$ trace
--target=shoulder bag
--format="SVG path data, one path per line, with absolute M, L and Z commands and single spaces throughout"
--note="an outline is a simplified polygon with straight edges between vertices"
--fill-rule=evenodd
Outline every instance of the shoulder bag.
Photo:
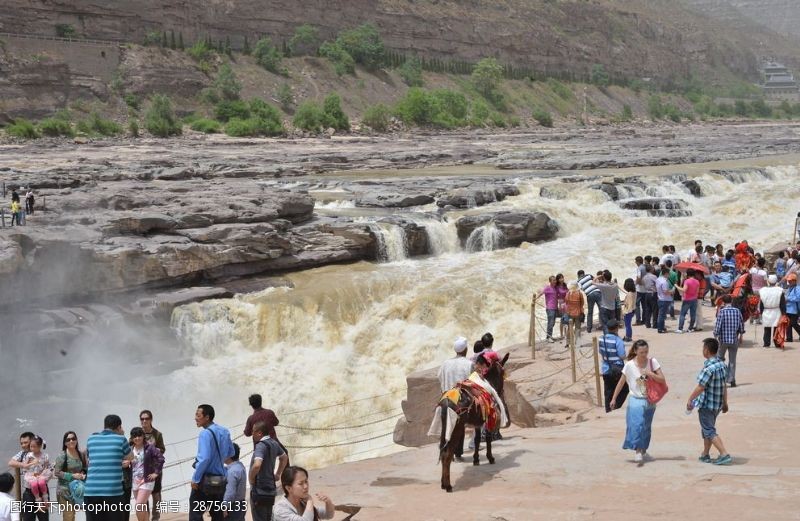
M 201 488 L 204 494 L 208 496 L 223 496 L 225 492 L 227 484 L 227 481 L 225 475 L 219 475 L 205 474 L 202 479 L 201 484 Z M 218 455 L 222 463 L 221 453 L 216 435 L 213 430 L 209 429 L 214 440 Z
M 608 373 L 609 376 L 615 379 L 621 378 L 622 374 L 622 369 L 623 369 L 620 365 L 610 362 L 606 355 L 606 350 L 608 349 L 608 345 L 606 343 L 606 336 L 608 335 L 603 335 L 602 339 L 604 347 L 603 354 L 603 359 L 607 364 L 609 368 Z
M 666 382 L 660 383 L 649 377 L 646 381 L 647 399 L 649 403 L 654 405 L 660 401 L 668 392 L 669 388 Z M 651 371 L 653 370 L 652 365 L 652 358 L 648 361 Z

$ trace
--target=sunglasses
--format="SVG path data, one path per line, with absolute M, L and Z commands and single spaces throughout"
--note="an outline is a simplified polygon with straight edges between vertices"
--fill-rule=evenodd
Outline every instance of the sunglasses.
M 77 441 L 77 438 L 73 437 L 70 437 L 66 438 L 67 443 L 68 442 L 73 441 Z
M 153 419 L 150 417 L 140 417 L 140 421 L 150 421 Z

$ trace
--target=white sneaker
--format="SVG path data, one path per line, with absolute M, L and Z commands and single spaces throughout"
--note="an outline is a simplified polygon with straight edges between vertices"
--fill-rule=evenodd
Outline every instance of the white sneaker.
M 634 462 L 639 463 L 643 462 L 643 458 L 642 454 L 637 452 L 634 457 Z
M 546 341 L 550 343 L 554 343 L 556 341 L 551 337 L 547 337 Z
M 683 334 L 684 332 L 684 331 L 680 329 L 676 329 L 675 332 L 675 333 L 679 334 Z

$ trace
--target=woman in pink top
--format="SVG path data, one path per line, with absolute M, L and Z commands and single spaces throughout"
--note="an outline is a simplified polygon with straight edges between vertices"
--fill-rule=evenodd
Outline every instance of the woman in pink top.
M 569 291 L 563 275 L 560 273 L 556 275 L 556 288 L 557 304 L 558 316 L 560 316 L 560 337 L 561 339 L 565 338 L 565 331 L 569 318 L 566 312 L 566 296 Z
M 556 287 L 556 276 L 549 276 L 549 284 L 542 289 L 537 295 L 538 298 L 544 295 L 547 318 L 546 339 L 549 342 L 554 342 L 552 335 L 553 329 L 558 311 L 558 291 Z
M 683 328 L 687 311 L 690 315 L 689 331 L 694 331 L 697 317 L 697 312 L 698 296 L 700 288 L 700 283 L 696 276 L 696 270 L 689 268 L 686 273 L 686 279 L 683 286 L 678 285 L 674 286 L 682 293 L 683 298 L 681 308 L 678 328 L 675 332 L 680 334 L 684 332 Z

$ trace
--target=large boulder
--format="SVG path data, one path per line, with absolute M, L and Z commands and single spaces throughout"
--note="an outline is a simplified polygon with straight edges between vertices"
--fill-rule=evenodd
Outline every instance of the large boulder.
M 499 246 L 504 247 L 518 246 L 523 242 L 540 242 L 554 239 L 559 229 L 557 222 L 544 212 L 498 212 L 494 213 L 465 216 L 456 221 L 459 238 L 464 246 L 472 233 L 479 228 L 492 224 L 502 233 L 502 240 Z
M 439 207 L 469 208 L 481 206 L 495 202 L 504 200 L 506 197 L 519 195 L 519 188 L 513 185 L 501 185 L 493 187 L 477 187 L 461 188 L 450 191 L 439 197 L 436 203 Z
M 641 210 L 646 211 L 651 216 L 674 217 L 692 216 L 691 210 L 687 209 L 688 204 L 681 200 L 676 199 L 656 198 L 645 198 L 643 199 L 637 199 L 621 202 L 620 205 L 623 209 L 630 210 Z
M 421 193 L 414 194 L 378 192 L 376 193 L 369 193 L 361 195 L 355 201 L 356 206 L 363 207 L 401 208 L 425 205 L 435 202 L 435 198 L 431 194 Z
M 177 226 L 176 220 L 165 214 L 137 212 L 114 218 L 110 220 L 104 229 L 106 233 L 110 235 L 114 234 L 145 235 L 152 233 L 163 232 L 168 232 L 174 230 Z
M 382 222 L 398 226 L 403 230 L 408 256 L 416 256 L 429 254 L 430 250 L 427 232 L 425 228 L 414 221 L 397 216 L 383 217 L 376 222 Z

